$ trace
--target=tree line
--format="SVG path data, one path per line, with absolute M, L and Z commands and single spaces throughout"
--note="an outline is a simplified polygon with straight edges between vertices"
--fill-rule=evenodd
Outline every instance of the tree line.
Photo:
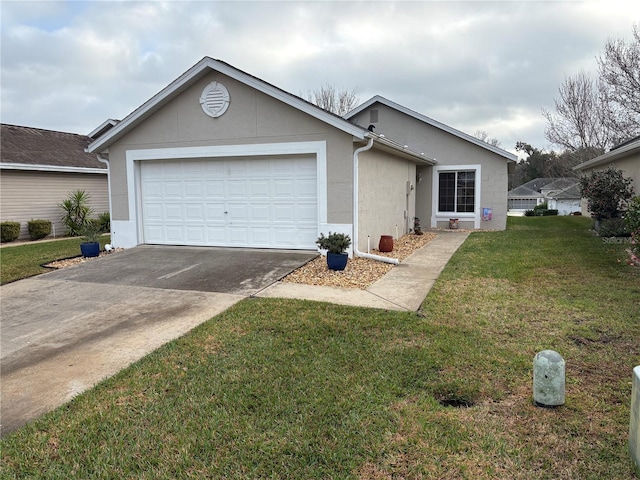
M 523 141 L 517 142 L 515 149 L 527 155 L 526 159 L 518 163 L 514 174 L 510 176 L 510 189 L 539 177 L 559 177 L 576 176 L 573 167 L 602 154 L 624 141 L 640 136 L 640 25 L 634 24 L 630 42 L 623 39 L 608 39 L 601 54 L 596 58 L 598 67 L 597 74 L 581 71 L 574 75 L 566 77 L 558 90 L 558 97 L 554 99 L 554 110 L 543 109 L 542 114 L 546 120 L 545 137 L 552 145 L 559 147 L 559 152 L 543 150 Z M 342 116 L 357 106 L 358 99 L 354 91 L 344 90 L 328 84 L 305 94 L 307 100 L 327 110 Z M 479 129 L 473 136 L 491 145 L 501 147 L 500 142 Z

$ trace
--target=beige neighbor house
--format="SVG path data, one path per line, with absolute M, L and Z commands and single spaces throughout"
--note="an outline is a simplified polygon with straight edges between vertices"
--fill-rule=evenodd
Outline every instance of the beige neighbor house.
M 20 238 L 28 238 L 27 222 L 32 219 L 46 219 L 52 222 L 52 234 L 58 236 L 66 234 L 66 229 L 59 219 L 63 212 L 58 206 L 72 191 L 83 190 L 90 194 L 90 205 L 97 214 L 109 211 L 106 165 L 98 161 L 94 154 L 88 154 L 84 150 L 92 140 L 88 136 L 21 126 L 1 124 L 0 176 L 0 221 L 16 221 L 21 223 Z
M 633 185 L 635 196 L 640 196 L 640 136 L 613 147 L 609 152 L 578 165 L 573 169 L 583 174 L 589 174 L 594 171 L 599 170 L 604 170 L 610 166 L 618 169 L 622 171 L 624 176 L 633 180 Z M 589 216 L 586 200 L 582 200 L 582 213 Z
M 415 215 L 420 218 L 423 226 L 432 227 L 448 227 L 450 219 L 458 219 L 460 228 L 477 229 L 495 229 L 502 230 L 506 228 L 508 177 L 509 170 L 515 167 L 516 156 L 442 123 L 379 96 L 375 96 L 348 114 L 346 118 L 359 125 L 372 127 L 376 133 L 395 140 L 411 149 L 424 153 L 435 160 L 435 165 L 417 165 L 416 172 Z
M 291 249 L 316 249 L 315 241 L 320 233 L 339 232 L 350 234 L 357 250 L 366 251 L 368 240 L 376 247 L 381 235 L 401 235 L 411 230 L 418 209 L 431 204 L 430 171 L 438 165 L 427 149 L 398 143 L 392 135 L 383 136 L 335 115 L 221 61 L 206 57 L 92 143 L 87 151 L 109 156 L 112 210 L 112 241 L 115 246 L 129 247 L 141 244 L 191 245 Z M 490 195 L 494 182 L 482 187 L 483 196 L 473 196 L 473 215 L 479 214 L 482 201 L 492 199 L 497 215 L 485 225 L 504 229 L 506 199 L 507 157 L 459 137 L 460 143 L 472 143 L 472 149 L 478 158 L 468 159 L 481 180 L 479 165 L 490 165 L 481 175 L 500 177 L 494 185 L 502 191 Z M 430 197 L 418 200 L 419 195 Z

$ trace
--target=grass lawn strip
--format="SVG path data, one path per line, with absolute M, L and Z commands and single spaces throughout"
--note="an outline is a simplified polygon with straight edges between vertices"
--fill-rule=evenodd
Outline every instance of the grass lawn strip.
M 640 271 L 625 264 L 621 245 L 605 244 L 588 232 L 589 220 L 572 217 L 511 218 L 507 232 L 474 233 L 455 254 L 424 303 L 420 315 L 278 299 L 248 299 L 63 406 L 2 440 L 2 478 L 319 478 L 618 479 L 634 478 L 627 447 L 631 371 L 640 361 Z M 559 351 L 567 362 L 567 404 L 558 409 L 540 409 L 531 404 L 531 372 L 533 355 L 546 347 Z M 445 404 L 469 405 L 457 409 Z
M 44 273 L 50 270 L 41 266 L 50 262 L 62 259 L 79 256 L 81 239 L 77 237 L 64 240 L 30 243 L 23 245 L 7 247 L 0 249 L 0 284 L 4 284 Z M 104 235 L 100 237 L 101 249 L 103 249 L 105 244 L 110 242 L 110 235 Z

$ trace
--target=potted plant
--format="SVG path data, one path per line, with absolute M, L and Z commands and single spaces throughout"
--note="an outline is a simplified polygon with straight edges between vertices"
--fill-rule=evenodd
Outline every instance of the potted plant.
M 321 233 L 316 242 L 320 249 L 327 251 L 327 265 L 329 269 L 341 271 L 345 269 L 348 259 L 348 254 L 345 253 L 351 244 L 351 239 L 347 234 L 329 232 L 328 237 Z
M 81 252 L 84 257 L 95 257 L 99 256 L 100 250 L 99 236 L 101 227 L 97 221 L 89 220 L 81 230 L 82 243 L 80 245 Z

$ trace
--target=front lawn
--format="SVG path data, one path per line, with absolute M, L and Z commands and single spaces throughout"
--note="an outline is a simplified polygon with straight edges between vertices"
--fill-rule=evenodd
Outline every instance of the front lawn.
M 78 256 L 80 255 L 80 247 L 81 239 L 78 237 L 62 240 L 31 243 L 27 243 L 23 245 L 9 246 L 0 249 L 0 284 L 4 284 L 43 273 L 49 271 L 41 265 L 57 260 Z M 104 244 L 109 242 L 110 236 L 106 235 L 100 237 L 101 248 L 104 248 Z
M 640 270 L 624 263 L 624 246 L 604 243 L 587 231 L 590 220 L 573 217 L 511 217 L 507 232 L 474 233 L 456 253 L 417 314 L 354 308 L 315 302 L 249 298 L 65 405 L 2 440 L 2 478 L 72 478 L 361 479 L 422 478 L 453 479 L 628 479 L 634 476 L 627 445 L 632 367 L 640 363 Z M 532 359 L 537 351 L 549 348 L 561 352 L 567 363 L 567 404 L 557 409 L 536 408 L 531 402 Z

